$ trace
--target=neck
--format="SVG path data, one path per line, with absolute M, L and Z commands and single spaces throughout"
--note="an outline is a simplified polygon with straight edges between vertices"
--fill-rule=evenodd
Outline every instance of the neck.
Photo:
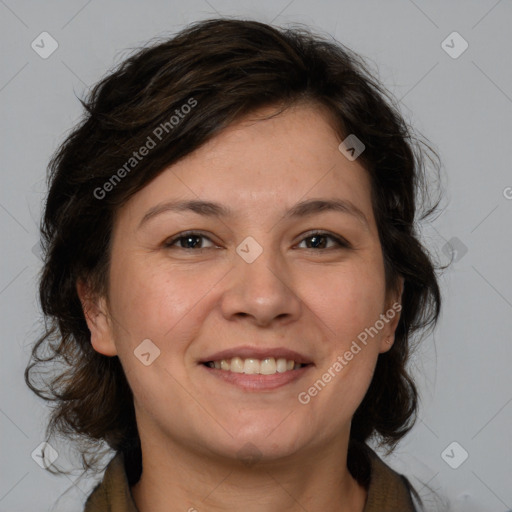
M 141 438 L 143 471 L 140 480 L 130 489 L 139 512 L 169 512 L 169 504 L 173 504 L 173 510 L 224 512 L 236 511 L 253 512 L 264 510 L 268 512 L 302 512 L 306 510 L 336 510 L 340 512 L 363 512 L 367 490 L 356 482 L 349 472 L 346 465 L 348 439 L 338 439 L 331 442 L 322 449 L 317 446 L 305 451 L 275 460 L 257 459 L 242 461 L 219 457 L 188 449 L 177 443 L 168 442 L 164 444 Z

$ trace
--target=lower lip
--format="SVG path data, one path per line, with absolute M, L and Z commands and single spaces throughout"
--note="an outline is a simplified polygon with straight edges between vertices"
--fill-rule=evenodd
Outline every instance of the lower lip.
M 298 380 L 304 376 L 313 365 L 311 364 L 295 370 L 291 370 L 281 373 L 277 373 L 270 375 L 238 373 L 214 368 L 201 364 L 201 366 L 213 376 L 235 385 L 247 391 L 258 391 L 273 390 Z

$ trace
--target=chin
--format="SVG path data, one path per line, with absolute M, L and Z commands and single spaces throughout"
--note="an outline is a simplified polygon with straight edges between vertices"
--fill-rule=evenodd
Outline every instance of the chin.
M 226 448 L 230 457 L 234 457 L 241 460 L 253 461 L 258 460 L 274 460 L 293 455 L 302 446 L 307 444 L 307 436 L 305 432 L 297 431 L 301 427 L 292 425 L 285 420 L 286 416 L 281 415 L 277 420 L 273 416 L 271 421 L 263 421 L 249 425 L 240 426 L 235 435 L 232 429 L 233 434 L 233 438 L 228 440 Z

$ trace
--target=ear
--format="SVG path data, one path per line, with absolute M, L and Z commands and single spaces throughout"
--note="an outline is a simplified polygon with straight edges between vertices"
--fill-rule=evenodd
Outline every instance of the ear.
M 113 356 L 117 355 L 117 349 L 115 345 L 105 297 L 93 294 L 89 285 L 84 280 L 79 279 L 76 284 L 78 294 L 87 324 L 91 334 L 91 343 L 94 349 L 101 354 L 108 356 Z
M 393 345 L 395 338 L 395 332 L 399 322 L 402 308 L 402 297 L 404 285 L 404 278 L 400 275 L 398 284 L 393 293 L 387 294 L 386 309 L 381 316 L 385 325 L 382 334 L 380 342 L 380 348 L 379 352 L 382 353 L 387 352 Z

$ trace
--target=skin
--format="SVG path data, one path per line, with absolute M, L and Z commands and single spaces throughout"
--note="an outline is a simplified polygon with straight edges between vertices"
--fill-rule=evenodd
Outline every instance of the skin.
M 169 512 L 169 503 L 178 511 L 287 511 L 320 510 L 363 511 L 367 491 L 352 478 L 345 465 L 351 419 L 370 385 L 378 355 L 391 347 L 400 313 L 396 314 L 308 404 L 298 402 L 298 393 L 307 391 L 350 346 L 360 333 L 400 300 L 402 287 L 393 294 L 385 289 L 383 257 L 370 198 L 370 178 L 358 161 L 350 161 L 337 149 L 340 142 L 325 112 L 317 106 L 299 104 L 268 120 L 256 119 L 275 110 L 268 107 L 232 125 L 190 155 L 164 171 L 118 210 L 114 226 L 108 296 L 93 300 L 85 283 L 77 283 L 96 352 L 119 357 L 132 390 L 143 454 L 143 474 L 131 491 L 140 512 Z M 302 378 L 272 391 L 249 392 L 212 376 L 198 361 L 214 352 L 246 344 L 267 347 L 286 347 L 308 356 L 315 363 Z M 190 211 L 161 213 L 139 226 L 148 209 L 174 199 L 212 200 L 233 209 L 236 215 L 226 218 L 206 217 Z M 301 200 L 313 199 L 348 199 L 365 214 L 367 225 L 353 215 L 336 211 L 317 212 L 304 218 L 285 218 L 284 213 Z M 235 248 L 249 235 L 264 249 L 252 264 L 241 258 Z M 144 339 L 151 339 L 161 354 L 147 367 L 133 353 Z M 167 248 L 164 243 L 186 230 L 200 231 L 207 238 L 184 239 Z M 310 231 L 329 231 L 316 248 Z M 352 247 L 339 247 L 329 234 L 346 239 Z M 254 455 L 253 463 L 241 459 L 246 450 Z

